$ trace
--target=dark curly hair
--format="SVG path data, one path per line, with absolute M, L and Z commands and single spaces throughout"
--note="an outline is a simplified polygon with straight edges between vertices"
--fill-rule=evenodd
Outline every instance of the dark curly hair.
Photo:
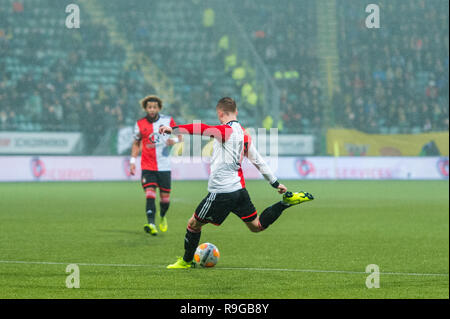
M 159 109 L 161 110 L 163 106 L 162 100 L 158 97 L 155 95 L 149 95 L 147 96 L 141 100 L 140 99 L 140 104 L 143 109 L 145 109 L 148 102 L 157 102 L 158 104 Z

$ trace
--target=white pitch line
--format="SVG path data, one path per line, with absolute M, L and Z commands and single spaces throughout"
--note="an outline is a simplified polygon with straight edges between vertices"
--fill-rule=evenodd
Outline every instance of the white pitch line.
M 353 271 L 331 270 L 324 270 L 302 269 L 287 269 L 265 268 L 243 268 L 237 267 L 233 268 L 229 267 L 227 268 L 221 268 L 219 269 L 232 270 L 244 270 L 267 271 L 284 271 L 297 272 L 320 273 L 330 273 L 353 274 L 371 274 L 361 271 Z M 412 273 L 390 272 L 380 272 L 380 275 L 393 275 L 416 276 L 449 276 L 449 274 L 429 273 Z
M 161 265 L 130 264 L 109 264 L 87 263 L 65 262 L 57 262 L 35 261 L 20 261 L 0 260 L 0 263 L 9 264 L 27 264 L 50 265 L 64 265 L 75 264 L 81 266 L 92 266 L 115 267 L 135 267 L 158 268 L 165 269 L 165 266 Z M 329 270 L 300 269 L 267 268 L 258 268 L 232 267 L 218 267 L 213 270 L 234 270 L 257 271 L 268 271 L 291 272 L 321 273 L 351 274 L 367 274 L 366 272 L 360 271 Z M 450 275 L 446 273 L 415 273 L 393 272 L 380 272 L 380 275 L 390 275 L 413 276 L 438 276 L 447 277 Z

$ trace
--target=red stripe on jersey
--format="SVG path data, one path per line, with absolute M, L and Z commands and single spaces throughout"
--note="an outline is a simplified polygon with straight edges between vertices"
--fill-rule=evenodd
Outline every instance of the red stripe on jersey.
M 152 135 L 154 132 L 153 127 L 153 123 L 151 123 L 145 118 L 141 118 L 137 123 L 140 131 L 141 137 L 142 152 L 141 161 L 141 170 L 150 170 L 157 171 L 158 169 L 156 154 L 156 149 L 155 145 L 151 139 Z
M 242 188 L 245 188 L 245 181 L 243 173 L 242 168 L 239 168 L 238 173 L 239 178 L 240 176 L 240 181 Z
M 244 132 L 244 155 L 247 156 L 248 154 L 248 150 L 250 147 L 251 141 L 251 137 L 243 127 L 241 125 L 241 127 Z

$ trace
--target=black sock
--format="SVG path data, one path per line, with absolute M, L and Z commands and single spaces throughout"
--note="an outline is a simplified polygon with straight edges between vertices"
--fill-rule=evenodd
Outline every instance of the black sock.
M 187 228 L 186 232 L 184 244 L 185 252 L 183 259 L 187 262 L 191 262 L 193 259 L 196 249 L 198 246 L 200 240 L 201 232 L 202 231 L 196 232 L 194 232 L 188 229 Z
M 163 217 L 165 216 L 170 204 L 170 202 L 160 202 L 160 216 Z
M 147 198 L 146 203 L 146 212 L 149 225 L 150 224 L 154 224 L 155 222 L 155 210 L 156 212 L 155 199 L 153 198 Z
M 267 208 L 263 211 L 259 217 L 259 219 L 261 226 L 265 229 L 275 222 L 284 210 L 290 206 L 285 205 L 281 202 L 278 202 L 273 205 Z

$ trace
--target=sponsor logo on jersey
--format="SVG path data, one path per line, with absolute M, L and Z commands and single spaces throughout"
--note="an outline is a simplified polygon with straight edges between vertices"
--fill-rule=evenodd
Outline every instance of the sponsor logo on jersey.
M 160 136 L 159 134 L 154 132 L 150 135 L 149 136 L 149 142 L 153 144 L 157 144 L 160 140 Z

